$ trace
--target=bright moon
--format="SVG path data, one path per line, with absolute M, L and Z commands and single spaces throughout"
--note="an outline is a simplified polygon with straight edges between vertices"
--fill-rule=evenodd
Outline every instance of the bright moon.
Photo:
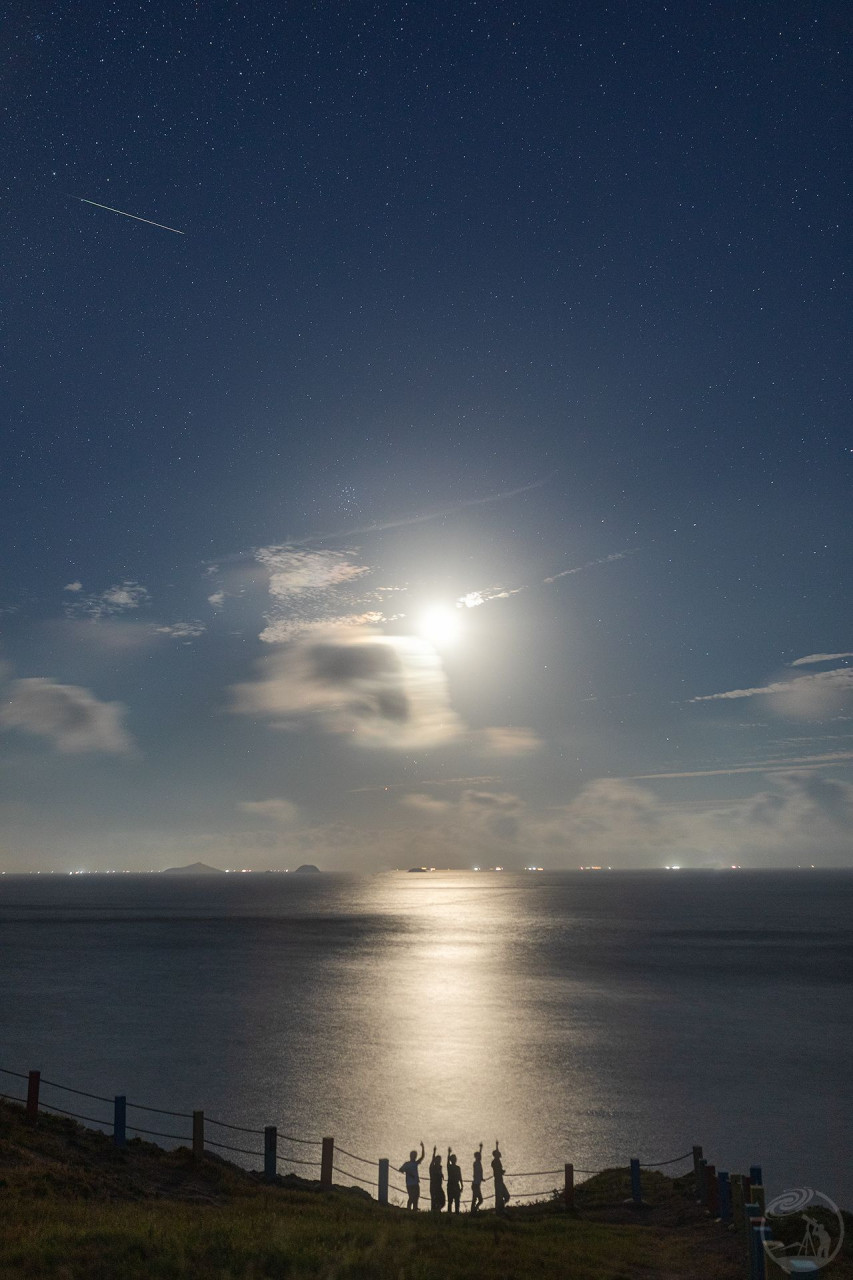
M 418 630 L 422 637 L 427 640 L 437 648 L 453 645 L 459 638 L 461 631 L 458 611 L 452 607 L 444 606 L 434 606 L 426 611 L 420 618 Z

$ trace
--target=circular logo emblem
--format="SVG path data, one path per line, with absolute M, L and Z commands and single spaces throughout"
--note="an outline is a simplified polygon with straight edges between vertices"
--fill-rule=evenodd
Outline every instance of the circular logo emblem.
M 776 1238 L 763 1240 L 766 1255 L 786 1274 L 813 1274 L 828 1266 L 837 1256 L 844 1238 L 844 1222 L 837 1205 L 825 1194 L 807 1187 L 784 1190 L 765 1207 L 765 1220 Z

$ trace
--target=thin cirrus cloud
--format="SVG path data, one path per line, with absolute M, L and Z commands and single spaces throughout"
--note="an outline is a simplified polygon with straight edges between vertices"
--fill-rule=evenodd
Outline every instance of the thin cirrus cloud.
M 126 708 L 119 702 L 102 702 L 89 690 L 79 686 L 61 684 L 47 678 L 26 678 L 13 681 L 7 696 L 6 704 L 0 712 L 0 724 L 7 729 L 17 729 L 48 740 L 59 752 L 70 754 L 96 752 L 110 754 L 125 754 L 133 749 L 133 741 L 122 723 Z
M 795 677 L 789 680 L 777 681 L 764 685 L 693 697 L 690 703 L 700 703 L 725 700 L 736 700 L 760 696 L 770 696 L 774 698 L 775 709 L 780 713 L 809 718 L 817 718 L 839 711 L 848 694 L 853 692 L 853 668 L 842 667 L 823 672 Z
M 551 585 L 563 578 L 581 573 L 592 568 L 619 561 L 634 553 L 637 549 L 625 549 L 577 566 L 568 568 L 546 578 L 511 588 L 496 585 L 471 591 L 458 598 L 456 602 L 458 608 L 475 608 L 499 599 L 506 599 L 540 585 Z
M 845 652 L 841 653 L 820 653 L 812 654 L 799 658 L 790 664 L 793 667 L 808 665 L 814 665 L 832 661 L 836 661 L 853 657 L 853 652 Z
M 386 636 L 353 628 L 341 628 L 296 639 L 285 649 L 260 660 L 258 679 L 237 685 L 233 691 L 233 709 L 235 713 L 266 717 L 273 727 L 293 728 L 297 724 L 312 723 L 326 732 L 339 734 L 355 745 L 394 749 L 432 746 L 458 737 L 464 727 L 450 706 L 444 669 L 433 647 L 414 637 Z

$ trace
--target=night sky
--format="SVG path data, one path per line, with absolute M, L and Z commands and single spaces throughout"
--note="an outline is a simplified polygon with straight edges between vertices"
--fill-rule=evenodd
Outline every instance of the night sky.
M 415 865 L 853 865 L 853 619 L 851 613 L 849 62 L 853 21 L 846 3 L 458 3 L 50 4 L 16 2 L 2 34 L 3 276 L 0 867 L 14 870 L 149 869 L 200 860 L 224 867 L 377 869 Z

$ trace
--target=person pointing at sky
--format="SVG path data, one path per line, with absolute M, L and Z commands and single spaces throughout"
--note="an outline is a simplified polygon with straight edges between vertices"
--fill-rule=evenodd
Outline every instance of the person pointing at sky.
M 425 1156 L 425 1148 L 422 1140 L 420 1146 L 421 1150 L 419 1158 L 415 1149 L 410 1152 L 410 1158 L 398 1170 L 405 1175 L 407 1195 L 407 1209 L 418 1210 L 420 1188 L 419 1179 L 419 1166 Z

